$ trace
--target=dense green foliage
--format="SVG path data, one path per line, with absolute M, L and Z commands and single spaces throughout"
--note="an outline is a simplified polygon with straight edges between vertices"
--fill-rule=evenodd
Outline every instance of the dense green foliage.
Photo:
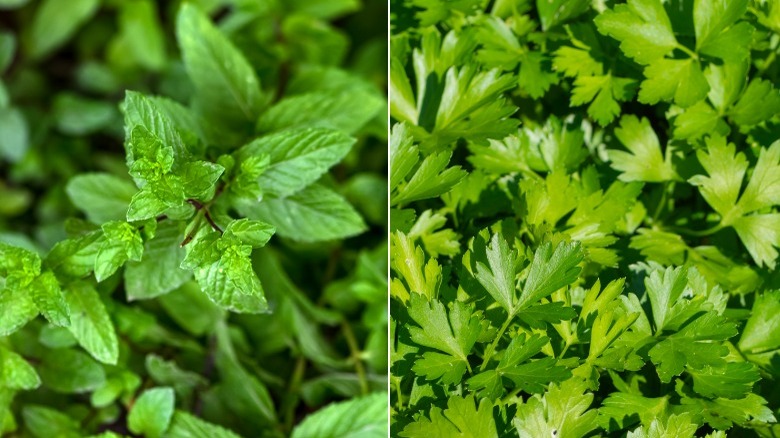
M 301 0 L 289 1 L 204 0 L 190 2 L 139 0 L 0 0 L 0 295 L 0 435 L 46 438 L 83 436 L 272 437 L 387 436 L 387 306 L 386 119 L 386 6 L 381 2 Z
M 773 0 L 570 0 L 398 0 L 392 2 L 390 99 L 393 126 L 390 140 L 391 238 L 391 435 L 405 437 L 578 437 L 593 436 L 669 437 L 777 436 L 780 432 L 780 266 L 780 94 L 774 86 L 780 78 L 780 2 Z

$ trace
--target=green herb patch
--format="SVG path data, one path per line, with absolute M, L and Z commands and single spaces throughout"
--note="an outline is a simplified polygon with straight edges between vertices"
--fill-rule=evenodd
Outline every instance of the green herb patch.
M 779 90 L 777 1 L 494 1 L 431 1 L 393 2 L 391 49 L 391 342 L 391 435 L 403 437 L 580 437 L 593 436 L 674 437 L 773 436 L 778 435 L 780 358 L 780 143 Z
M 0 71 L 0 254 L 0 435 L 46 438 L 82 436 L 211 437 L 378 437 L 387 435 L 387 236 L 386 191 L 385 5 L 378 2 L 297 0 L 293 2 L 195 1 L 0 1 Z

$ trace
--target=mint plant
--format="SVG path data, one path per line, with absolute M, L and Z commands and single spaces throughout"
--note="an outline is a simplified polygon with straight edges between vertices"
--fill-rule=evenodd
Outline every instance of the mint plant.
M 278 2 L 206 1 L 180 2 L 74 0 L 0 1 L 4 14 L 0 39 L 0 69 L 6 72 L 0 87 L 0 197 L 5 205 L 0 212 L 0 434 L 12 436 L 284 437 L 386 436 L 387 432 L 387 268 L 385 159 L 387 135 L 384 56 L 383 5 L 349 0 Z
M 392 1 L 390 82 L 391 350 L 391 437 L 672 437 L 777 436 L 780 399 L 777 389 L 779 342 L 780 163 L 777 43 L 777 5 L 771 1 L 494 1 L 459 1 Z

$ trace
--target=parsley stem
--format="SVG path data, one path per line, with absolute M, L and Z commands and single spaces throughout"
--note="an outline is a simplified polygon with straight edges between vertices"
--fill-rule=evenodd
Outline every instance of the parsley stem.
M 509 325 L 517 314 L 517 311 L 510 313 L 510 314 L 501 327 L 495 338 L 486 351 L 481 365 L 478 371 L 484 371 L 487 365 L 504 333 L 508 328 Z
M 704 230 L 691 230 L 686 228 L 676 227 L 668 227 L 669 230 L 682 234 L 695 237 L 703 237 L 711 235 L 716 233 L 724 228 L 720 223 L 715 226 Z
M 689 55 L 691 58 L 698 61 L 698 54 L 690 49 L 683 45 L 678 43 L 675 47 Z

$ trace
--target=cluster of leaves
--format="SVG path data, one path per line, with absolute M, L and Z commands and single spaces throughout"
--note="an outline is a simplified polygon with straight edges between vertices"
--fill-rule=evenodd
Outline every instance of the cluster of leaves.
M 387 257 L 386 165 L 387 123 L 383 89 L 386 79 L 385 4 L 347 0 L 157 2 L 152 0 L 0 0 L 0 200 L 0 435 L 44 437 L 112 436 L 229 437 L 336 437 L 359 431 L 365 437 L 387 434 Z
M 390 138 L 391 266 L 391 435 L 405 437 L 578 437 L 593 436 L 670 437 L 777 436 L 780 432 L 780 266 L 780 93 L 773 86 L 780 78 L 780 2 L 773 0 L 634 0 L 622 1 L 556 0 L 411 0 L 394 2 L 391 18 Z

